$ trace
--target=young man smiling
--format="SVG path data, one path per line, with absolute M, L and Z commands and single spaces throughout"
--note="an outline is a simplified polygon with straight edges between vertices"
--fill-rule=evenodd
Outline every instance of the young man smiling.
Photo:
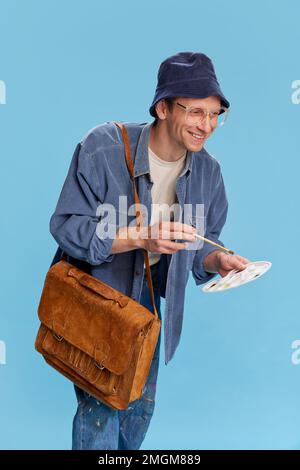
M 150 217 L 139 232 L 133 223 L 115 223 L 115 237 L 102 237 L 106 223 L 97 210 L 107 204 L 118 209 L 119 197 L 126 195 L 129 208 L 134 202 L 132 183 L 126 166 L 121 132 L 112 121 L 93 128 L 76 147 L 67 177 L 50 224 L 50 231 L 60 246 L 69 255 L 69 261 L 138 301 L 153 311 L 144 265 L 143 250 L 148 250 L 154 289 L 156 307 L 161 320 L 160 297 L 165 297 L 164 325 L 165 341 L 165 365 L 171 360 L 179 343 L 181 334 L 186 284 L 191 271 L 197 285 L 205 283 L 219 273 L 222 277 L 234 268 L 242 270 L 249 260 L 239 255 L 229 255 L 219 248 L 196 239 L 193 224 L 185 221 L 186 207 L 191 208 L 191 220 L 197 220 L 196 205 L 201 204 L 203 208 L 201 219 L 205 227 L 205 237 L 224 246 L 219 237 L 227 216 L 228 205 L 220 165 L 204 148 L 205 140 L 224 122 L 228 112 L 229 103 L 221 91 L 211 60 L 204 54 L 196 52 L 182 52 L 168 58 L 160 65 L 155 96 L 149 110 L 155 121 L 151 123 L 125 123 L 129 135 L 134 161 L 134 175 L 141 203 Z M 160 350 L 160 334 L 142 397 L 131 403 L 126 410 L 115 410 L 102 403 L 75 385 L 78 407 L 73 423 L 73 449 L 139 449 L 147 431 L 154 409 Z M 181 208 L 180 220 L 175 216 L 172 221 L 167 209 L 175 203 Z

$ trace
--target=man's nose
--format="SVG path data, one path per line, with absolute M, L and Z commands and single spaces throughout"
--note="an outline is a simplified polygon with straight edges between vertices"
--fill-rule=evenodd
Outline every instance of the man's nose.
M 197 127 L 200 131 L 201 130 L 206 133 L 210 133 L 212 131 L 212 127 L 211 123 L 210 118 L 207 114 L 200 123 L 198 123 Z

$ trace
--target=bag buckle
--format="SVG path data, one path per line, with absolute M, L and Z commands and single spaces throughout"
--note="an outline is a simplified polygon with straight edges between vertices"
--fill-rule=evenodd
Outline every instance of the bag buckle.
M 61 342 L 63 340 L 63 336 L 59 335 L 55 333 L 53 333 L 53 337 L 58 341 Z
M 104 363 L 100 363 L 100 365 L 98 362 L 94 361 L 95 366 L 101 370 L 103 370 L 105 368 L 103 364 Z

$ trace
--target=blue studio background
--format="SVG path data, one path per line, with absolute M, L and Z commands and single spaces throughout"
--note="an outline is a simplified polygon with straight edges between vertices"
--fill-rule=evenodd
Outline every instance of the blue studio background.
M 292 84 L 299 79 L 300 5 L 297 1 L 253 0 L 247 3 L 234 0 L 207 2 L 202 0 L 185 2 L 165 0 L 116 2 L 56 0 L 0 0 L 0 75 L 2 95 L 0 100 L 1 210 L 1 301 L 0 334 L 2 357 L 0 368 L 0 449 L 71 449 L 71 431 L 76 402 L 72 384 L 48 366 L 33 347 L 38 325 L 37 308 L 46 272 L 56 249 L 56 243 L 49 233 L 49 219 L 54 210 L 77 142 L 95 125 L 110 120 L 151 122 L 148 110 L 154 95 L 158 67 L 165 58 L 180 51 L 201 51 L 212 57 L 222 89 L 231 103 L 231 112 L 224 128 L 218 129 L 205 146 L 221 164 L 229 202 L 229 213 L 221 238 L 225 245 L 251 260 L 271 260 L 274 266 L 263 278 L 239 288 L 213 295 L 205 295 L 190 276 L 187 290 L 182 338 L 173 360 L 166 367 L 161 357 L 155 413 L 141 449 L 300 449 L 299 408 L 300 366 L 292 346 L 300 337 L 298 270 L 299 221 L 297 208 L 299 196 L 299 134 L 300 106 Z

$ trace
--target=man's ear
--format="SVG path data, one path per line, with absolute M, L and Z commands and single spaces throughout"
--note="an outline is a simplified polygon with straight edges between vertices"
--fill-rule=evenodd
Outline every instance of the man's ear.
M 166 119 L 166 104 L 164 100 L 165 99 L 163 99 L 156 103 L 155 108 L 156 112 L 158 117 L 163 120 Z

